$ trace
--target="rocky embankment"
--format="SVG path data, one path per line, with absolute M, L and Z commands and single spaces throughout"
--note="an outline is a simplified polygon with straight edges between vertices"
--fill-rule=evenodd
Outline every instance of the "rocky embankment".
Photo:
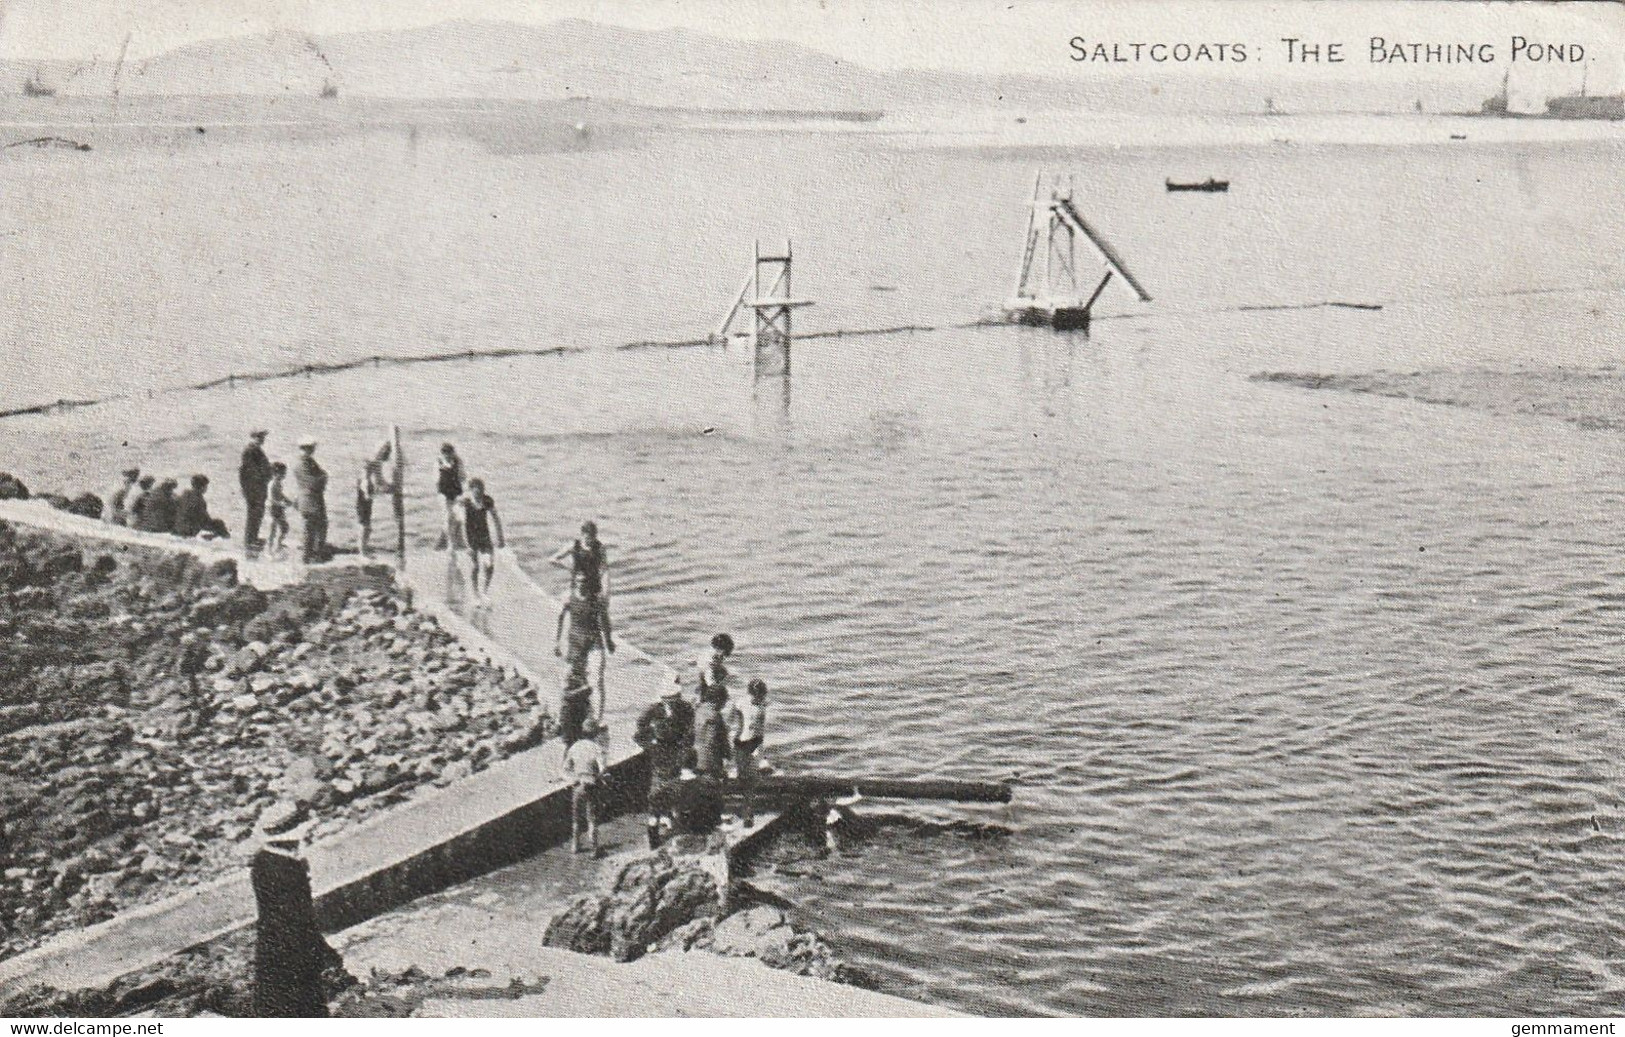
M 310 799 L 319 838 L 400 801 L 424 786 L 451 782 L 544 739 L 551 724 L 535 688 L 476 660 L 452 636 L 387 592 L 339 593 L 306 584 L 265 592 L 239 583 L 233 562 L 207 566 L 185 554 L 66 538 L 0 523 L 0 958 L 11 956 L 54 932 L 85 926 L 244 865 L 244 845 L 261 810 L 283 795 Z

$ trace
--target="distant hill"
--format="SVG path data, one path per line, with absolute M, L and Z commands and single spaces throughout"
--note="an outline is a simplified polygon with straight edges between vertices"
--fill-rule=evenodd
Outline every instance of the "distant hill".
M 123 95 L 316 95 L 330 82 L 342 96 L 543 99 L 589 97 L 665 107 L 713 108 L 938 110 L 970 106 L 1020 112 L 1043 110 L 1119 112 L 1259 112 L 1267 94 L 1288 111 L 1399 110 L 1410 105 L 1417 89 L 1400 81 L 1365 90 L 1353 100 L 1347 80 L 1271 84 L 1225 75 L 1174 74 L 1135 76 L 1084 70 L 1070 76 L 988 76 L 917 70 L 875 70 L 791 42 L 738 40 L 682 30 L 643 31 L 572 19 L 543 25 L 485 21 L 452 21 L 421 28 L 318 36 L 289 32 L 203 41 L 125 65 L 118 82 Z M 0 92 L 19 94 L 30 74 L 63 94 L 109 95 L 114 88 L 114 68 L 109 61 L 0 62 Z M 1449 99 L 1430 89 L 1429 107 L 1473 107 L 1488 92 L 1457 76 Z

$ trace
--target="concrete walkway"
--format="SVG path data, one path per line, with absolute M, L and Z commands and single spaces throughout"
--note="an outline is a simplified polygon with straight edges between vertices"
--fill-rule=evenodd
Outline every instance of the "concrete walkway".
M 42 500 L 0 500 L 0 519 L 46 531 L 74 537 L 92 537 L 109 543 L 158 549 L 178 554 L 189 554 L 206 565 L 226 560 L 235 562 L 241 580 L 264 591 L 303 582 L 311 570 L 291 555 L 276 559 L 245 557 L 238 541 L 189 539 L 140 531 L 87 518 L 54 508 Z M 353 555 L 319 569 L 358 568 L 364 560 Z

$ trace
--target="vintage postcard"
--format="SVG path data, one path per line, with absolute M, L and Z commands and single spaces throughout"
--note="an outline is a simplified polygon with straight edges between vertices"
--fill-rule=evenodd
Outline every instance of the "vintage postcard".
M 1510 1017 L 1529 1034 L 1609 1033 L 1625 996 L 1625 563 L 1618 520 L 1625 503 L 1625 7 L 1612 3 L 737 0 L 8 0 L 0 14 L 0 1015 L 14 1020 L 634 1016 Z

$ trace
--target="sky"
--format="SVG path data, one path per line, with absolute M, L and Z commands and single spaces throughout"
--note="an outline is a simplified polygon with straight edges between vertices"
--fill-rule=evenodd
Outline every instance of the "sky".
M 0 57 L 115 57 L 128 33 L 131 58 L 147 57 L 179 45 L 210 38 L 290 29 L 318 34 L 422 25 L 458 18 L 543 23 L 573 17 L 643 29 L 679 28 L 742 38 L 787 39 L 876 68 L 906 67 L 1064 75 L 1112 72 L 1071 61 L 1070 38 L 1121 42 L 1244 42 L 1262 54 L 1231 75 L 1382 74 L 1368 62 L 1368 37 L 1429 42 L 1490 41 L 1505 49 L 1512 34 L 1556 42 L 1580 42 L 1587 48 L 1590 80 L 1597 89 L 1625 88 L 1625 4 L 1611 3 L 1470 2 L 1466 0 L 1229 0 L 890 0 L 0 0 Z M 1336 70 L 1287 63 L 1284 36 L 1344 42 L 1348 63 Z M 1577 68 L 1545 64 L 1515 68 L 1515 76 L 1560 84 L 1580 80 Z

